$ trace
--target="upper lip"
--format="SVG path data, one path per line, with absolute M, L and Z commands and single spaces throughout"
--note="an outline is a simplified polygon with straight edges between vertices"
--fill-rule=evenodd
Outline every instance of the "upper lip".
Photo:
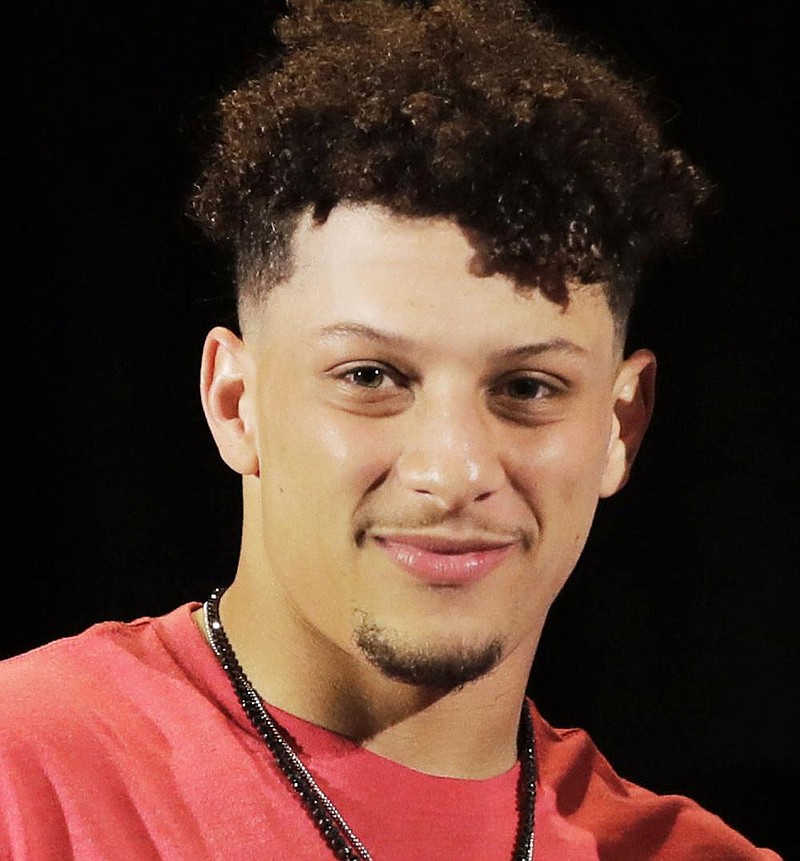
M 462 534 L 407 531 L 399 532 L 382 531 L 372 535 L 378 542 L 389 542 L 407 545 L 418 549 L 447 554 L 456 554 L 485 551 L 507 547 L 517 542 L 517 537 L 491 535 L 478 533 Z

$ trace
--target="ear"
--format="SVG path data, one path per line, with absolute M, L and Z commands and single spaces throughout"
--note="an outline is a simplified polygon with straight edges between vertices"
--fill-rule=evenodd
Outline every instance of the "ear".
M 600 497 L 609 497 L 621 489 L 627 483 L 632 465 L 652 416 L 655 392 L 656 358 L 649 350 L 638 350 L 622 362 L 615 382 L 612 426 L 607 453 L 607 461 L 601 484 Z
M 201 380 L 201 400 L 206 419 L 221 456 L 225 463 L 235 471 L 243 475 L 258 475 L 258 458 L 253 411 L 248 389 L 248 380 L 252 380 L 253 372 L 250 354 L 241 339 L 228 329 L 216 326 L 206 337 L 202 357 Z

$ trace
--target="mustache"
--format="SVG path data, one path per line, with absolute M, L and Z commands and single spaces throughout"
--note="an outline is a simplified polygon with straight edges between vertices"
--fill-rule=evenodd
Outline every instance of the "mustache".
M 362 546 L 370 533 L 377 531 L 384 532 L 420 531 L 445 526 L 460 532 L 485 533 L 497 538 L 507 538 L 511 541 L 520 543 L 524 550 L 529 550 L 534 546 L 535 534 L 533 530 L 519 525 L 499 524 L 490 520 L 474 516 L 453 515 L 452 512 L 430 510 L 417 512 L 402 512 L 390 517 L 384 515 L 378 516 L 365 512 L 356 516 L 354 533 L 356 545 Z

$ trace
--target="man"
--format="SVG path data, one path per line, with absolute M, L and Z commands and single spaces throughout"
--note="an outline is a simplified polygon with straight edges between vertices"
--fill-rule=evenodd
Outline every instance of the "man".
M 636 88 L 538 22 L 516 0 L 444 0 L 438 2 L 298 2 L 279 24 L 283 54 L 222 100 L 220 133 L 193 196 L 193 213 L 211 236 L 232 248 L 237 270 L 238 329 L 213 328 L 202 356 L 201 397 L 207 421 L 225 464 L 242 476 L 243 516 L 240 560 L 234 578 L 202 604 L 191 602 L 158 619 L 108 623 L 5 662 L 0 673 L 0 844 L 15 859 L 285 858 L 432 859 L 776 859 L 686 798 L 657 796 L 618 777 L 582 731 L 552 729 L 524 694 L 547 611 L 580 557 L 599 500 L 623 488 L 651 416 L 656 359 L 648 350 L 625 351 L 625 329 L 638 277 L 653 255 L 688 239 L 694 210 L 707 197 L 707 184 L 681 153 L 666 147 Z

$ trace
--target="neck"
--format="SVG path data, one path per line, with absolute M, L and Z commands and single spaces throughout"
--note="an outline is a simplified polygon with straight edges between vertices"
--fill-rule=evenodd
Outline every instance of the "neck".
M 271 612 L 278 605 L 260 592 L 254 595 L 238 581 L 224 594 L 219 612 L 228 637 L 246 675 L 265 702 L 355 741 L 375 753 L 419 771 L 443 776 L 478 779 L 495 776 L 511 768 L 516 760 L 519 719 L 535 644 L 522 644 L 506 655 L 489 674 L 456 690 L 445 692 L 389 679 L 359 655 L 350 654 L 319 638 L 296 636 L 284 615 Z

